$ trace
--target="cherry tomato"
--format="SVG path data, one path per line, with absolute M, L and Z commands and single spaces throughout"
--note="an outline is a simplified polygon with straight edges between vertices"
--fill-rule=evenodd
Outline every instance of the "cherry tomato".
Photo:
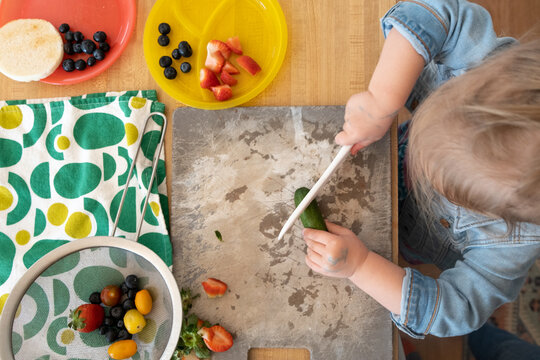
M 116 360 L 125 359 L 132 357 L 137 351 L 137 346 L 134 340 L 128 339 L 130 340 L 121 340 L 114 343 L 108 348 L 108 354 L 111 358 Z
M 129 309 L 124 316 L 124 325 L 127 331 L 131 334 L 135 334 L 141 331 L 146 325 L 146 321 L 144 317 L 138 310 L 134 309 Z
M 152 298 L 148 290 L 144 289 L 137 292 L 135 298 L 135 304 L 136 308 L 141 314 L 146 315 L 151 312 L 152 306 Z
M 122 295 L 122 293 L 120 287 L 116 285 L 109 285 L 105 287 L 104 287 L 100 295 L 101 301 L 104 305 L 109 306 L 114 306 L 118 304 Z

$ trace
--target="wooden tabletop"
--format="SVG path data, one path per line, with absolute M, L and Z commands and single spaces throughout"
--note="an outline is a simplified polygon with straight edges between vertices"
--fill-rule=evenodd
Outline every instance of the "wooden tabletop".
M 396 0 L 341 0 L 337 1 L 317 0 L 301 1 L 279 0 L 288 26 L 289 45 L 283 65 L 273 82 L 258 96 L 244 105 L 249 106 L 342 105 L 355 93 L 366 89 L 371 75 L 375 67 L 383 42 L 379 20 Z M 13 81 L 0 74 L 0 100 L 64 97 L 98 92 L 140 89 L 157 89 L 159 101 L 165 103 L 167 117 L 171 120 L 174 109 L 183 105 L 163 92 L 150 75 L 143 56 L 143 34 L 144 24 L 154 2 L 150 0 L 138 0 L 136 29 L 125 51 L 109 69 L 95 78 L 75 85 L 57 86 L 39 82 L 21 83 Z M 253 349 L 249 355 L 249 359 L 308 360 L 310 354 L 304 349 Z M 170 171 L 172 144 L 172 128 L 168 127 L 165 141 L 168 190 L 170 194 Z

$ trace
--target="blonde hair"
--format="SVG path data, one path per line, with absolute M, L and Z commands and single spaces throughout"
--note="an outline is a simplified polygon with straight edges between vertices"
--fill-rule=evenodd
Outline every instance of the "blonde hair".
M 437 193 L 442 195 L 455 204 L 494 218 L 502 218 L 511 226 L 519 222 L 540 223 L 540 39 L 514 46 L 487 59 L 484 63 L 462 75 L 447 82 L 426 99 L 414 115 L 411 125 L 407 158 L 410 180 L 417 199 L 425 204 L 435 198 Z

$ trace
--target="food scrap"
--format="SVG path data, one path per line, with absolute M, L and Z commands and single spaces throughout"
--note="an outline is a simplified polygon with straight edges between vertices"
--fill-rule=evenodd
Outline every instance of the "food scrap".
M 227 289 L 227 284 L 218 279 L 214 278 L 209 278 L 201 283 L 205 292 L 208 296 L 209 298 L 220 297 L 224 295 Z
M 220 232 L 221 231 L 215 230 L 215 234 L 218 240 L 222 242 L 223 242 L 222 235 Z

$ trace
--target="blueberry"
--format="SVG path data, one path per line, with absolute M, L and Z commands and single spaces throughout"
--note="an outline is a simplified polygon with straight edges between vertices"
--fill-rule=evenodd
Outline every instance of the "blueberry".
M 158 41 L 159 45 L 163 46 L 167 46 L 168 45 L 170 41 L 168 36 L 166 35 L 161 35 L 158 37 Z
M 96 41 L 98 43 L 104 42 L 106 40 L 107 36 L 105 32 L 101 31 L 97 31 L 93 36 L 94 41 Z
M 122 318 L 124 314 L 124 311 L 122 306 L 120 305 L 116 305 L 110 309 L 110 314 L 113 318 L 118 319 Z
M 63 61 L 62 65 L 63 69 L 67 72 L 71 72 L 75 70 L 75 64 L 73 59 L 67 59 Z
M 177 74 L 177 70 L 172 67 L 166 67 L 164 70 L 164 75 L 166 78 L 171 80 L 176 78 Z
M 108 342 L 110 343 L 114 342 L 117 338 L 118 334 L 118 331 L 117 330 L 113 328 L 109 328 L 105 336 Z
M 96 49 L 93 53 L 93 55 L 96 59 L 100 61 L 105 59 L 105 55 L 104 51 L 100 49 Z
M 77 32 L 74 32 L 73 37 L 74 41 L 79 42 L 80 42 L 84 39 L 84 35 L 79 31 L 75 31 Z
M 172 61 L 171 57 L 167 56 L 162 56 L 159 60 L 159 65 L 163 68 L 164 68 L 168 67 L 172 65 Z
M 132 334 L 130 334 L 126 329 L 122 329 L 118 332 L 117 336 L 117 340 L 127 340 L 132 338 Z
M 120 288 L 122 292 L 122 294 L 126 294 L 128 290 L 129 289 L 125 283 L 124 281 L 120 286 Z
M 66 41 L 71 42 L 74 40 L 74 33 L 72 31 L 68 30 L 65 34 L 64 36 Z
M 81 46 L 82 51 L 87 54 L 91 54 L 96 50 L 96 46 L 94 42 L 91 40 L 87 39 L 82 41 Z
M 167 23 L 160 23 L 158 27 L 158 29 L 159 33 L 165 35 L 169 33 L 170 33 L 171 29 L 170 25 Z
M 59 32 L 61 33 L 65 33 L 70 30 L 70 28 L 68 24 L 66 23 L 64 23 L 59 26 Z
M 136 275 L 130 274 L 132 275 L 128 275 L 125 279 L 125 282 L 128 288 L 131 289 L 138 289 L 138 278 Z
M 128 299 L 134 300 L 137 292 L 139 291 L 136 289 L 129 289 L 127 295 Z
M 96 58 L 92 56 L 90 56 L 87 60 L 87 66 L 91 66 L 90 67 L 95 65 L 96 63 Z
M 99 49 L 100 49 L 104 52 L 108 52 L 110 49 L 110 45 L 106 42 L 100 42 L 99 45 Z
M 99 292 L 95 292 L 91 294 L 89 298 L 89 302 L 93 304 L 100 304 L 101 302 L 100 294 Z
M 181 41 L 179 44 L 178 48 L 180 53 L 183 57 L 189 57 L 191 56 L 193 52 L 191 47 L 187 41 Z
M 126 311 L 130 310 L 135 308 L 135 304 L 133 300 L 128 298 L 122 304 L 123 309 Z
M 124 328 L 124 323 L 123 319 L 119 319 L 116 325 L 116 327 L 118 327 L 120 329 Z
M 173 58 L 177 60 L 181 58 L 181 55 L 178 48 L 177 48 L 173 50 L 171 55 L 172 57 Z
M 103 325 L 108 326 L 114 326 L 114 325 L 116 321 L 113 317 L 109 316 L 106 316 L 103 321 Z
M 73 44 L 73 49 L 74 53 L 81 53 L 82 51 L 82 47 L 81 43 L 77 43 Z
M 109 328 L 107 326 L 103 325 L 102 324 L 99 328 L 99 332 L 101 335 L 105 335 L 107 332 Z
M 75 69 L 81 71 L 85 69 L 86 69 L 86 62 L 82 59 L 80 59 L 75 61 Z
M 184 62 L 180 65 L 180 69 L 183 73 L 187 73 L 190 72 L 191 68 L 191 67 L 190 63 L 186 62 Z
M 68 55 L 73 55 L 74 53 L 73 46 L 71 42 L 66 42 L 68 43 L 64 43 L 64 53 Z

